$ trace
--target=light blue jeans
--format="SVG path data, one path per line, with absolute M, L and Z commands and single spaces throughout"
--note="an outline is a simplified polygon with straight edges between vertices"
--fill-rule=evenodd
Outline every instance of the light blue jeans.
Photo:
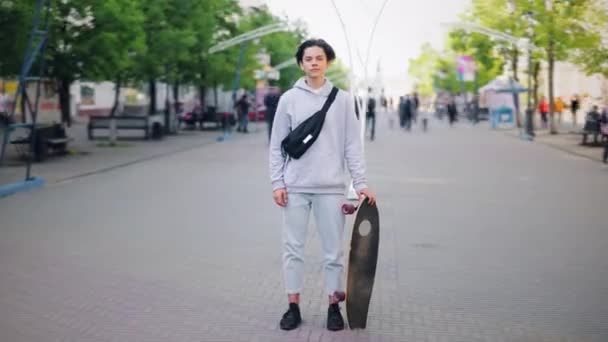
M 312 208 L 316 227 L 322 244 L 325 281 L 326 290 L 328 295 L 332 295 L 336 291 L 343 291 L 343 275 L 344 271 L 343 260 L 343 240 L 345 217 L 340 208 L 345 201 L 344 195 L 330 194 L 289 193 L 287 206 L 282 208 L 283 224 L 282 236 L 283 244 L 283 265 L 285 286 L 288 294 L 301 293 L 303 285 L 304 257 L 305 243 L 307 239 L 310 213 Z

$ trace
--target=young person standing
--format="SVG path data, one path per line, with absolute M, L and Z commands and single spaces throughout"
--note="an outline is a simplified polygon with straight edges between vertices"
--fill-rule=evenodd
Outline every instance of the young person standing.
M 375 196 L 368 188 L 365 173 L 365 166 L 359 124 L 351 97 L 345 92 L 340 90 L 328 111 L 321 131 L 317 139 L 299 159 L 293 159 L 282 152 L 281 143 L 291 130 L 321 109 L 334 86 L 324 75 L 335 56 L 333 48 L 321 38 L 304 41 L 298 48 L 295 57 L 305 76 L 299 79 L 292 88 L 281 96 L 275 115 L 270 145 L 270 175 L 275 203 L 281 207 L 282 217 L 283 272 L 289 307 L 279 323 L 282 330 L 291 330 L 297 328 L 301 322 L 299 303 L 303 284 L 304 262 L 304 249 L 311 209 L 314 215 L 317 230 L 322 244 L 325 281 L 325 288 L 329 303 L 327 322 L 327 329 L 334 331 L 344 329 L 344 323 L 335 293 L 344 291 L 343 280 L 343 235 L 345 219 L 340 209 L 345 200 L 345 169 L 347 168 L 353 180 L 353 185 L 359 196 L 366 196 L 372 204 L 376 201 Z

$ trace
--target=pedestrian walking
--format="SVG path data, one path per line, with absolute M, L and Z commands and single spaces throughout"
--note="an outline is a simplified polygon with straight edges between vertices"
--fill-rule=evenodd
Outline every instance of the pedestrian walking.
M 541 122 L 543 130 L 548 128 L 548 120 L 549 104 L 545 96 L 542 96 L 540 101 L 539 104 L 539 110 L 541 117 Z
M 380 104 L 382 112 L 385 113 L 388 111 L 388 100 L 386 96 L 385 97 L 384 89 L 382 89 L 380 99 Z
M 376 115 L 376 101 L 373 95 L 373 89 L 369 87 L 368 91 L 368 95 L 366 115 L 366 125 L 370 131 L 370 141 L 374 141 L 375 137 Z
M 271 135 L 274 118 L 280 97 L 280 93 L 278 87 L 270 87 L 269 92 L 265 95 L 264 100 L 264 104 L 266 108 L 266 113 L 265 118 L 267 123 L 268 131 L 268 137 L 270 142 Z
M 578 95 L 574 94 L 575 95 L 571 98 L 570 107 L 572 118 L 573 127 L 576 127 L 577 123 L 577 113 L 580 108 L 580 99 Z
M 398 110 L 399 124 L 401 128 L 405 128 L 405 96 L 401 96 L 399 97 Z
M 283 272 L 289 307 L 280 320 L 280 329 L 293 330 L 301 324 L 300 295 L 303 288 L 304 253 L 309 217 L 312 209 L 323 250 L 323 259 L 325 278 L 325 292 L 328 296 L 329 305 L 327 320 L 327 330 L 343 330 L 344 324 L 336 292 L 343 292 L 343 238 L 345 219 L 340 207 L 345 200 L 344 172 L 347 167 L 353 180 L 353 186 L 360 197 L 366 196 L 373 205 L 376 200 L 375 195 L 368 188 L 365 173 L 365 164 L 360 135 L 359 121 L 356 117 L 351 97 L 345 92 L 336 88 L 325 76 L 327 69 L 336 56 L 332 47 L 322 39 L 311 39 L 302 43 L 297 49 L 296 62 L 306 75 L 297 81 L 293 87 L 281 96 L 275 116 L 270 144 L 269 165 L 274 202 L 281 207 L 283 226 Z M 298 132 L 299 125 L 319 111 L 332 96 L 336 97 L 328 109 L 319 134 L 306 139 L 311 143 L 305 153 L 296 159 L 286 153 L 281 143 L 293 132 Z
M 429 115 L 427 111 L 426 110 L 422 110 L 419 115 L 421 119 L 422 128 L 423 132 L 427 132 L 428 128 Z
M 247 94 L 245 92 L 235 105 L 237 111 L 238 119 L 238 125 L 237 132 L 248 133 L 248 129 L 249 111 L 250 105 Z
M 602 136 L 603 144 L 604 144 L 603 161 L 604 163 L 608 163 L 608 105 L 606 105 L 603 110 L 601 115 L 600 122 L 600 131 Z
M 559 96 L 556 100 L 555 105 L 555 111 L 558 117 L 558 122 L 561 126 L 563 118 L 563 113 L 565 106 L 565 104 L 562 98 L 560 97 Z
M 402 127 L 409 131 L 411 130 L 412 118 L 413 113 L 412 112 L 412 100 L 409 95 L 406 95 L 404 99 L 403 108 L 403 123 Z
M 417 123 L 417 120 L 420 103 L 419 97 L 417 93 L 418 92 L 414 92 L 411 98 L 412 114 L 411 113 L 412 119 L 413 123 Z
M 451 97 L 447 105 L 447 112 L 449 121 L 449 125 L 452 126 L 456 120 L 458 113 L 456 102 L 454 97 Z

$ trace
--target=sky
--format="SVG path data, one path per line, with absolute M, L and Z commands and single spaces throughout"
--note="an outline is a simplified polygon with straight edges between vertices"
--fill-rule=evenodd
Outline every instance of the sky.
M 368 63 L 368 79 L 375 79 L 377 66 L 380 61 L 382 79 L 387 93 L 397 95 L 411 91 L 412 84 L 407 76 L 408 60 L 417 56 L 423 43 L 428 42 L 439 49 L 444 46 L 443 40 L 447 31 L 441 24 L 457 21 L 458 15 L 466 9 L 471 0 L 388 0 L 380 18 L 372 41 Z M 306 25 L 311 36 L 324 39 L 333 46 L 339 59 L 349 68 L 351 64 L 343 28 L 330 0 L 241 0 L 245 4 L 256 4 L 265 3 L 272 12 L 280 16 L 287 16 L 290 21 L 302 20 Z M 344 22 L 352 53 L 352 68 L 359 79 L 365 78 L 364 67 L 368 45 L 374 22 L 385 0 L 334 0 Z

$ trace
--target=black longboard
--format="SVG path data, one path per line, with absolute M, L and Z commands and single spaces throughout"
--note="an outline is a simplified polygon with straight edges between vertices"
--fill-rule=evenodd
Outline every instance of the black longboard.
M 346 309 L 349 325 L 351 329 L 359 328 L 363 329 L 366 327 L 368 312 L 375 276 L 378 256 L 379 244 L 379 218 L 378 209 L 375 205 L 370 206 L 366 198 L 359 206 L 355 220 L 352 235 L 349 259 L 347 280 Z

